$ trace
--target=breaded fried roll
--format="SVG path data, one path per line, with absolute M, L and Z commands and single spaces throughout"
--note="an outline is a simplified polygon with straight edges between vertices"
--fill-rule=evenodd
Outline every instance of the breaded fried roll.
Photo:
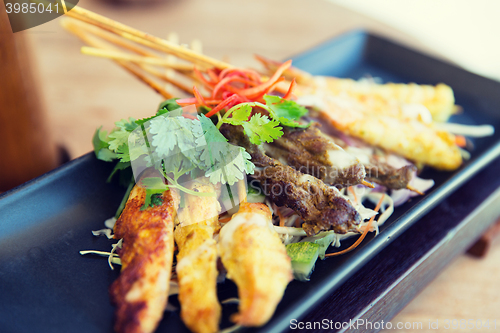
M 113 302 L 116 306 L 116 319 L 114 328 L 117 332 L 136 333 L 148 333 L 154 331 L 162 317 L 167 303 L 174 248 L 174 219 L 178 202 L 177 194 L 169 190 L 163 193 L 161 205 L 141 210 L 146 198 L 146 190 L 136 184 L 131 192 L 124 209 L 114 227 L 115 238 L 123 238 L 123 246 L 120 252 L 122 267 L 120 276 L 115 280 L 110 289 L 110 294 Z
M 219 243 L 219 250 L 222 261 L 227 271 L 227 277 L 236 283 L 240 300 L 239 312 L 231 318 L 235 323 L 245 326 L 262 326 L 270 319 L 279 303 L 288 284 L 292 279 L 292 269 L 290 259 L 287 255 L 285 247 L 272 225 L 272 215 L 266 204 L 242 202 L 238 211 L 226 225 L 221 229 Z
M 185 194 L 185 206 L 180 212 L 178 218 L 180 223 L 175 230 L 175 239 L 179 249 L 176 269 L 179 286 L 179 299 L 181 306 L 181 317 L 183 321 L 190 330 L 197 333 L 212 333 L 218 331 L 221 312 L 221 307 L 218 301 L 216 290 L 218 272 L 217 267 L 217 246 L 212 234 L 219 229 L 218 215 L 221 209 L 216 196 L 205 197 Z M 206 179 L 191 182 L 189 188 L 199 193 L 216 193 L 215 187 Z

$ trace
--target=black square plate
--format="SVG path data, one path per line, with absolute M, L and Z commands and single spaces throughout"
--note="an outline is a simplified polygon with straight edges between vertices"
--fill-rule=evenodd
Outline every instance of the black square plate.
M 113 216 L 125 190 L 116 184 L 107 184 L 106 179 L 114 165 L 96 160 L 93 154 L 88 154 L 0 196 L 0 332 L 111 332 L 113 324 L 113 308 L 110 304 L 108 294 L 109 285 L 118 275 L 118 270 L 111 271 L 105 259 L 80 255 L 78 251 L 90 249 L 109 251 L 111 240 L 92 236 L 90 231 L 103 228 L 103 221 Z M 500 83 L 479 76 L 362 31 L 356 31 L 327 42 L 294 58 L 294 65 L 315 74 L 328 75 L 358 79 L 367 75 L 394 82 L 415 82 L 421 84 L 435 84 L 443 82 L 451 86 L 455 92 L 457 104 L 463 107 L 464 113 L 453 117 L 451 121 L 469 124 L 490 124 L 500 129 Z M 474 140 L 475 149 L 471 158 L 459 169 L 453 172 L 426 171 L 421 177 L 435 179 L 436 185 L 423 197 L 417 198 L 398 208 L 377 237 L 371 236 L 354 251 L 345 255 L 318 262 L 309 283 L 293 281 L 289 286 L 274 316 L 266 326 L 251 331 L 280 331 L 288 327 L 290 319 L 300 317 L 324 297 L 340 286 L 344 281 L 423 215 L 500 154 L 500 134 L 496 134 L 487 138 Z M 166 312 L 157 332 L 187 332 L 176 312 Z M 236 295 L 236 288 L 227 280 L 219 289 L 221 299 Z M 229 326 L 227 313 L 235 310 L 235 306 L 225 306 L 222 327 Z

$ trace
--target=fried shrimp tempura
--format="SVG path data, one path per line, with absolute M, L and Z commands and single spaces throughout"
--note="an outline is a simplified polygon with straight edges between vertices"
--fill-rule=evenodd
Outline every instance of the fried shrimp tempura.
M 179 286 L 179 299 L 181 306 L 181 317 L 183 321 L 190 330 L 197 333 L 210 333 L 218 331 L 221 312 L 221 307 L 218 301 L 216 289 L 218 272 L 217 267 L 217 246 L 212 234 L 219 229 L 218 215 L 221 209 L 216 197 L 201 197 L 185 194 L 185 206 L 178 216 L 180 223 L 175 230 L 175 239 L 179 249 L 176 269 Z M 190 189 L 203 193 L 215 193 L 215 186 L 208 181 L 196 181 L 191 184 Z
M 351 96 L 335 96 L 323 87 L 315 88 L 301 86 L 297 88 L 295 93 L 303 98 L 314 96 L 314 101 L 323 121 L 330 124 L 337 130 L 343 133 L 362 140 L 370 145 L 378 147 L 397 154 L 416 163 L 430 166 L 439 170 L 453 171 L 462 165 L 462 156 L 459 148 L 455 142 L 455 136 L 448 132 L 441 130 L 432 122 L 423 121 L 420 117 L 403 118 L 390 113 L 374 112 L 370 107 Z
M 178 198 L 176 193 L 172 191 L 166 191 L 163 195 L 163 201 L 161 205 L 140 210 L 145 201 L 146 190 L 136 184 L 131 192 L 125 207 L 114 227 L 115 238 L 123 238 L 123 246 L 120 252 L 122 264 L 121 274 L 110 287 L 110 294 L 113 302 L 116 306 L 116 319 L 114 328 L 117 332 L 138 333 L 148 333 L 154 331 L 162 317 L 167 303 L 173 256 L 174 244 L 173 230 Z
M 290 259 L 287 255 L 285 247 L 274 230 L 271 222 L 272 214 L 266 205 L 259 203 L 250 203 L 242 202 L 239 210 L 232 218 L 230 222 L 222 228 L 220 234 L 219 249 L 222 261 L 228 272 L 227 276 L 237 284 L 240 302 L 238 314 L 232 316 L 232 320 L 236 323 L 243 326 L 262 326 L 271 318 L 288 284 L 292 279 L 292 271 Z

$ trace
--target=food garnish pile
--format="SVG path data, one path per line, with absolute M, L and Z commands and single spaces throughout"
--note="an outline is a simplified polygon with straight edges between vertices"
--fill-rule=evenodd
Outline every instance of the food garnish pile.
M 445 171 L 456 170 L 468 156 L 468 139 L 463 135 L 484 136 L 492 134 L 492 126 L 468 126 L 444 123 L 456 110 L 452 88 L 446 85 L 380 84 L 374 79 L 355 80 L 313 76 L 293 67 L 291 60 L 281 63 L 258 57 L 265 69 L 260 71 L 234 67 L 173 43 L 143 33 L 75 6 L 67 15 L 85 22 L 66 19 L 62 25 L 93 47 L 81 49 L 84 53 L 111 58 L 167 98 L 150 118 L 119 120 L 109 133 L 101 128 L 96 130 L 93 140 L 96 158 L 116 164 L 110 179 L 117 174 L 129 187 L 115 217 L 106 221 L 107 228 L 92 233 L 117 240 L 110 252 L 80 251 L 108 256 L 109 264 L 121 264 L 121 273 L 109 290 L 116 309 L 115 331 L 120 332 L 154 332 L 162 317 L 170 295 L 178 293 L 181 319 L 192 332 L 218 332 L 222 309 L 217 294 L 217 285 L 227 277 L 238 286 L 238 312 L 230 317 L 237 326 L 262 326 L 271 318 L 291 279 L 308 281 L 317 260 L 346 253 L 356 248 L 369 232 L 375 232 L 389 218 L 395 207 L 430 189 L 435 182 L 417 177 L 423 168 L 429 167 Z M 335 251 L 344 238 L 360 236 L 353 245 L 341 251 Z M 167 81 L 170 89 L 183 91 L 185 98 L 176 98 L 164 88 Z M 176 57 L 175 62 L 156 51 L 166 52 Z

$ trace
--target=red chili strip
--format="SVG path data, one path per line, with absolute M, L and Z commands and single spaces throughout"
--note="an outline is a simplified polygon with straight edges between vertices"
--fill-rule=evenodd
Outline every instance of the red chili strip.
M 260 83 L 260 75 L 256 71 L 251 69 L 235 68 L 228 68 L 223 70 L 222 70 L 220 74 L 219 75 L 219 79 L 222 80 L 222 79 L 230 74 L 237 73 L 246 76 L 255 81 L 259 83 Z
M 207 73 L 213 82 L 213 84 L 215 84 L 219 82 L 219 80 L 218 76 L 213 69 L 209 69 L 208 68 Z
M 254 82 L 237 76 L 232 76 L 222 79 L 214 88 L 212 94 L 212 98 L 214 98 L 215 99 L 217 95 L 222 88 L 224 88 L 237 94 L 239 90 L 229 86 L 229 83 L 234 82 L 239 82 L 250 85 L 254 86 L 255 84 Z
M 205 102 L 208 105 L 216 105 L 222 102 L 225 98 L 221 99 L 216 99 L 218 100 L 210 99 L 211 100 L 206 99 Z
M 208 113 L 206 115 L 208 118 L 214 115 L 228 105 L 233 102 L 237 101 L 240 98 L 236 95 L 233 95 L 223 101 L 218 105 L 214 108 Z
M 197 102 L 197 101 L 195 97 L 191 98 L 187 98 L 175 100 L 177 101 L 175 102 L 181 106 L 196 104 Z
M 206 79 L 200 71 L 199 71 L 195 66 L 193 70 L 196 76 L 197 77 L 206 85 L 210 87 L 213 87 L 216 83 L 217 82 L 212 82 Z
M 255 95 L 247 96 L 248 98 L 253 100 L 257 100 L 263 97 L 263 96 L 271 91 L 273 91 L 279 83 L 285 80 L 283 77 L 281 77 L 272 85 L 263 91 Z
M 283 72 L 291 66 L 292 62 L 291 60 L 288 60 L 280 66 L 271 78 L 266 82 L 262 84 L 255 87 L 243 90 L 240 91 L 239 94 L 245 96 L 257 95 L 258 94 L 272 86 L 280 77 Z
M 288 99 L 292 96 L 292 92 L 296 84 L 296 82 L 295 78 L 294 78 L 291 83 L 289 88 L 287 92 L 283 97 L 284 100 Z
M 205 100 L 199 91 L 196 87 L 197 86 L 193 86 L 193 92 L 196 99 L 199 105 L 206 106 L 206 104 Z

